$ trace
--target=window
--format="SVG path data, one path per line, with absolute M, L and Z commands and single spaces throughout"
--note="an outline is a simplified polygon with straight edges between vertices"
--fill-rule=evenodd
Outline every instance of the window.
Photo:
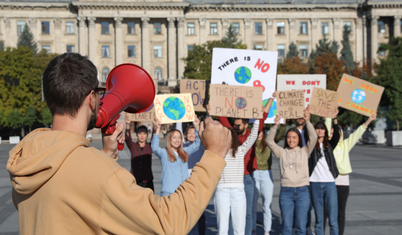
M 74 53 L 75 52 L 75 48 L 74 45 L 67 45 L 67 49 L 66 52 L 69 53 Z
M 156 68 L 154 72 L 154 76 L 159 80 L 162 80 L 162 70 L 160 68 Z
M 109 34 L 109 22 L 101 22 L 101 34 L 106 35 L 104 34 Z
M 285 34 L 285 22 L 277 22 L 277 34 Z
M 50 54 L 50 45 L 42 45 L 42 50 L 46 50 L 48 54 L 49 52 Z
M 66 22 L 66 34 L 75 34 L 75 23 L 73 22 Z
M 351 29 L 351 22 L 343 22 L 343 25 L 348 27 L 350 31 Z
M 195 33 L 195 24 L 193 23 L 187 23 L 187 34 L 190 35 L 194 35 Z
M 385 56 L 385 51 L 378 51 L 378 56 Z M 378 50 L 380 48 L 381 44 L 378 44 Z
M 255 34 L 257 35 L 261 35 L 262 33 L 262 23 L 258 22 L 256 23 L 255 24 Z
M 20 35 L 23 31 L 25 27 L 26 22 L 24 21 L 17 21 L 17 35 L 20 36 Z
M 239 23 L 232 23 L 232 27 L 234 31 L 236 34 L 237 36 L 240 32 L 239 33 L 240 29 L 239 31 L 240 28 Z
M 217 27 L 217 23 L 210 23 L 210 34 L 213 35 L 217 35 L 218 33 Z
M 305 58 L 309 57 L 308 56 L 308 45 L 300 45 L 299 48 L 300 57 Z
M 277 45 L 278 57 L 285 57 L 285 45 Z
M 135 22 L 127 22 L 127 34 L 135 34 Z
M 254 48 L 254 50 L 263 50 L 263 45 L 255 45 Z
M 154 46 L 154 57 L 157 58 L 161 58 L 162 56 L 162 46 L 156 45 L 158 46 Z
M 383 33 L 381 34 L 385 33 L 385 25 L 384 21 L 380 20 L 378 20 L 378 33 Z
M 161 23 L 157 22 L 155 22 L 154 25 L 154 34 L 161 34 Z
M 109 69 L 108 68 L 104 68 L 102 71 L 102 81 L 100 82 L 106 82 L 109 72 Z
M 104 58 L 110 57 L 110 51 L 109 46 L 102 46 L 102 57 L 106 57 Z
M 400 22 L 400 29 L 402 33 L 402 19 Z
M 327 22 L 323 22 L 322 24 L 321 22 L 321 27 L 322 35 L 328 35 L 329 33 L 329 23 Z
M 308 27 L 307 29 L 308 23 L 306 22 L 301 22 L 300 25 L 300 34 L 304 34 L 307 35 L 308 33 Z
M 188 53 L 189 53 L 194 50 L 194 45 L 188 45 Z
M 129 45 L 128 48 L 128 57 L 135 57 L 135 46 L 133 45 Z
M 50 28 L 49 22 L 45 21 L 47 22 L 41 22 L 41 30 L 42 34 L 49 34 Z

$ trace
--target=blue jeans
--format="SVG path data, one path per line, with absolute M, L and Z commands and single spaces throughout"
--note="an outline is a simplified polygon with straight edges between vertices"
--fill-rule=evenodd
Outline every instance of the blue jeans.
M 324 205 L 327 212 L 329 218 L 330 232 L 331 235 L 338 235 L 339 232 L 337 219 L 338 215 L 337 188 L 336 187 L 335 182 L 310 182 L 310 188 L 312 200 L 313 205 L 316 219 L 315 230 L 316 235 L 324 235 Z
M 246 206 L 246 199 L 245 195 L 244 188 L 217 188 L 215 192 L 215 196 L 214 201 L 217 220 L 218 234 L 221 235 L 227 235 L 229 230 L 229 215 L 231 215 L 232 220 L 232 224 L 233 230 L 235 235 L 244 235 L 245 222 Z
M 272 216 L 271 207 L 273 195 L 274 184 L 271 170 L 255 170 L 252 174 L 253 178 L 255 182 L 255 187 L 253 205 L 253 230 L 256 230 L 257 210 L 257 203 L 260 192 L 262 197 L 263 203 L 263 217 L 264 231 L 268 233 L 271 229 L 272 221 Z
M 309 209 L 310 203 L 310 197 L 307 185 L 302 187 L 281 187 L 279 201 L 281 211 L 282 223 L 282 235 L 291 235 L 292 233 L 293 220 L 295 219 L 296 234 L 299 235 L 303 234 L 304 235 L 306 234 L 306 230 L 307 214 Z
M 252 211 L 253 207 L 254 191 L 254 189 L 255 185 L 254 180 L 250 174 L 248 175 L 244 175 L 244 188 L 246 195 L 247 208 L 246 213 L 246 218 L 245 235 L 250 235 L 252 234 L 253 222 L 253 215 Z

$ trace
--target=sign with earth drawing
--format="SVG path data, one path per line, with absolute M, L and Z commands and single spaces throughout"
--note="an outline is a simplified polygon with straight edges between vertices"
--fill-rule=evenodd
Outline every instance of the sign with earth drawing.
M 236 118 L 259 119 L 263 118 L 261 103 L 262 95 L 262 87 L 253 87 L 237 86 L 225 85 L 211 84 L 210 89 L 210 109 L 209 114 L 215 116 L 231 117 Z
M 377 111 L 377 108 L 381 99 L 382 94 L 385 88 L 369 82 L 347 74 L 343 74 L 337 91 L 339 94 L 339 98 L 338 102 L 339 106 L 366 116 L 370 116 Z
M 260 87 L 262 88 L 262 101 L 259 106 L 265 105 L 275 90 L 276 84 L 277 63 L 278 55 L 277 51 L 246 50 L 238 49 L 214 48 L 213 53 L 211 73 L 211 84 L 227 84 L 233 86 Z M 274 101 L 272 105 L 265 123 L 274 123 L 274 119 L 277 113 L 276 108 L 276 101 Z
M 157 117 L 161 122 L 163 124 L 167 123 L 186 122 L 193 122 L 195 117 L 193 102 L 191 98 L 191 93 L 184 93 L 182 94 L 175 94 L 157 95 L 154 101 L 155 113 Z

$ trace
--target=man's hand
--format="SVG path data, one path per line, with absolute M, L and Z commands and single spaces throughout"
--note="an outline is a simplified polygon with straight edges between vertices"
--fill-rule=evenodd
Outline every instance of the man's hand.
M 118 144 L 118 143 L 123 144 L 125 139 L 122 133 L 124 126 L 125 125 L 116 123 L 116 128 L 115 132 L 111 135 L 104 135 L 102 139 L 103 146 L 102 151 L 107 155 L 114 159 L 117 157 L 119 151 L 117 150 Z
M 213 119 L 209 117 L 202 122 L 200 127 L 199 136 L 206 150 L 212 151 L 224 159 L 231 146 L 232 140 L 231 132 L 225 127 L 221 125 L 218 121 L 214 121 Z
M 199 130 L 200 125 L 200 121 L 196 115 L 195 117 L 195 121 L 194 119 L 193 124 L 195 128 L 195 130 Z

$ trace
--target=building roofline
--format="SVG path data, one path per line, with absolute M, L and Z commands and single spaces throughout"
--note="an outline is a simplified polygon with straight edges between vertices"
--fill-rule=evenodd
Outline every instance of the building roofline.
M 153 9 L 151 8 L 158 9 L 167 9 L 165 8 L 174 9 L 182 9 L 186 8 L 190 6 L 190 3 L 184 2 L 174 3 L 176 2 L 72 2 L 72 5 L 78 8 L 90 8 L 94 7 L 99 8 L 111 8 L 109 7 L 118 8 L 138 8 Z

